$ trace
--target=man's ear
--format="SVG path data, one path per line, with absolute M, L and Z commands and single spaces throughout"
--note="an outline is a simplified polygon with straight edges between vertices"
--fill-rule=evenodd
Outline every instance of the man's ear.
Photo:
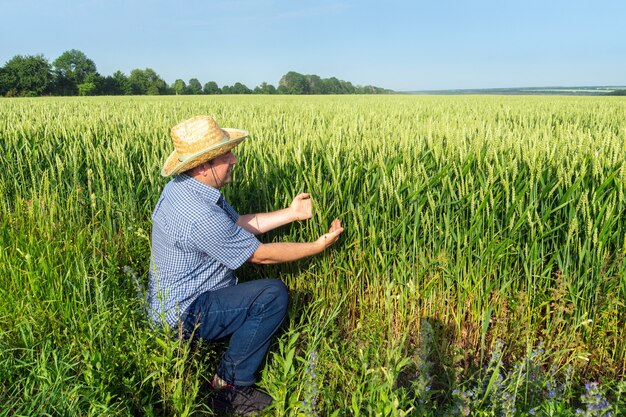
M 210 166 L 207 166 L 206 163 L 202 163 L 194 168 L 195 173 L 199 175 L 205 176 L 207 175 L 209 170 L 210 170 Z
M 206 162 L 202 164 L 202 172 L 204 176 L 207 176 L 209 172 L 212 167 L 212 162 L 210 161 L 206 161 Z

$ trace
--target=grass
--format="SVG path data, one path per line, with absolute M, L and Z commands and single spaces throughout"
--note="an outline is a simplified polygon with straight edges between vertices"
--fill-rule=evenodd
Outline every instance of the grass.
M 301 190 L 313 194 L 315 205 L 314 219 L 261 236 L 263 240 L 310 240 L 324 232 L 331 218 L 340 217 L 347 230 L 336 247 L 321 256 L 293 264 L 270 267 L 247 265 L 238 273 L 243 279 L 276 276 L 288 283 L 292 298 L 288 319 L 272 348 L 260 382 L 276 400 L 270 415 L 527 415 L 603 415 L 624 413 L 626 270 L 622 259 L 626 250 L 624 98 L 572 97 L 422 96 L 354 97 L 220 97 L 51 98 L 0 100 L 0 235 L 0 350 L 0 415 L 209 415 L 207 381 L 218 362 L 219 344 L 189 345 L 175 335 L 150 328 L 143 316 L 141 296 L 149 261 L 150 214 L 166 180 L 159 176 L 161 164 L 170 150 L 169 127 L 196 114 L 213 114 L 222 126 L 245 128 L 253 134 L 238 151 L 234 182 L 222 191 L 240 213 L 271 210 L 285 206 Z

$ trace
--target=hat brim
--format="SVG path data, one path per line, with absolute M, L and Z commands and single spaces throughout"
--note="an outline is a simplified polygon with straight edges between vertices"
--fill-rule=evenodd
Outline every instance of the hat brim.
M 167 158 L 161 171 L 161 175 L 166 177 L 180 173 L 193 168 L 203 163 L 228 152 L 239 144 L 248 137 L 249 132 L 244 130 L 227 128 L 221 128 L 226 132 L 230 138 L 229 140 L 209 147 L 191 156 L 185 154 L 184 159 L 175 149 Z

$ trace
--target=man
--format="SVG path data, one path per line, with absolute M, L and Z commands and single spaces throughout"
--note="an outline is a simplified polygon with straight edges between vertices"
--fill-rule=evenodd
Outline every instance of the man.
M 217 391 L 214 400 L 214 408 L 240 414 L 256 413 L 271 404 L 271 397 L 253 387 L 256 373 L 266 354 L 271 338 L 284 318 L 288 304 L 287 287 L 279 280 L 267 279 L 238 283 L 233 271 L 247 261 L 262 264 L 289 262 L 320 253 L 336 242 L 343 230 L 338 219 L 334 219 L 328 232 L 315 241 L 303 243 L 280 242 L 266 244 L 259 242 L 255 236 L 291 222 L 311 219 L 311 201 L 306 193 L 296 196 L 288 208 L 268 213 L 238 215 L 218 190 L 232 181 L 232 168 L 238 160 L 231 150 L 248 136 L 248 131 L 220 128 L 212 117 L 198 116 L 172 127 L 171 134 L 175 150 L 167 158 L 162 171 L 163 176 L 178 175 L 165 186 L 153 213 L 152 252 L 148 298 L 152 320 L 176 328 L 181 325 L 186 335 L 213 341 L 230 335 L 229 345 L 212 380 L 212 385 Z

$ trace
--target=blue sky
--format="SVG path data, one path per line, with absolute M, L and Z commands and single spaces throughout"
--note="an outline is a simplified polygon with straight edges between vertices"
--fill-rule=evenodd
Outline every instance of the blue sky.
M 354 85 L 374 85 L 399 91 L 443 89 L 561 86 L 626 85 L 626 1 L 590 0 L 521 0 L 427 1 L 229 0 L 151 0 L 0 0 L 0 66 L 16 55 L 43 54 L 51 63 L 63 52 L 70 49 L 81 50 L 96 63 L 99 72 L 105 76 L 120 70 L 128 75 L 135 68 L 153 68 L 169 85 L 176 79 L 198 78 L 201 82 L 215 81 L 221 86 L 242 82 L 252 89 L 264 81 L 277 85 L 281 76 L 290 70 L 351 81 Z

